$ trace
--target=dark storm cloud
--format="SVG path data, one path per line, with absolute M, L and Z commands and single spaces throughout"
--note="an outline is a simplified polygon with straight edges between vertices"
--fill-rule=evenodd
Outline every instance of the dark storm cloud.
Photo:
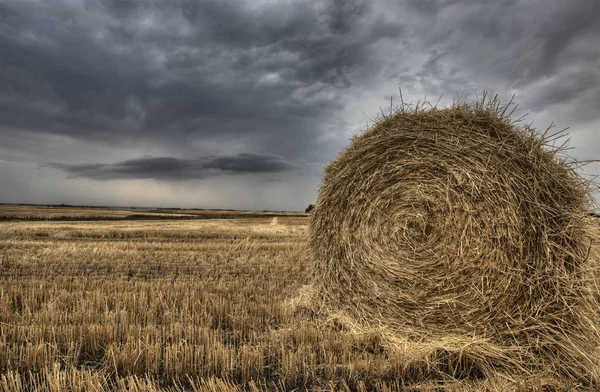
M 250 3 L 217 1 L 106 1 L 98 3 L 34 2 L 15 0 L 0 4 L 0 65 L 2 69 L 0 76 L 0 120 L 3 126 L 33 132 L 60 134 L 83 140 L 112 144 L 133 139 L 151 143 L 180 143 L 187 138 L 225 137 L 251 139 L 254 145 L 274 152 L 276 146 L 287 155 L 313 151 L 319 121 L 341 107 L 338 101 L 318 97 L 321 90 L 350 87 L 350 73 L 367 66 L 372 43 L 400 35 L 400 27 L 378 21 L 367 1 L 332 1 L 316 5 L 304 1 L 253 8 Z
M 457 92 L 488 87 L 486 81 L 511 80 L 509 88 L 522 88 L 584 58 L 592 66 L 598 55 L 591 49 L 600 32 L 600 23 L 596 23 L 599 3 L 594 1 L 521 3 L 513 0 L 484 3 L 457 1 L 414 1 L 379 9 L 367 0 L 275 3 L 261 6 L 235 1 L 163 1 L 37 2 L 14 0 L 0 3 L 0 86 L 0 126 L 32 132 L 65 135 L 87 141 L 113 144 L 127 141 L 175 144 L 205 138 L 245 139 L 249 150 L 302 156 L 323 148 L 314 142 L 322 131 L 318 125 L 343 109 L 343 90 L 361 84 L 385 62 L 399 55 L 398 62 L 411 59 L 392 49 L 399 43 L 429 54 L 429 58 L 416 73 L 396 75 L 398 83 L 409 89 L 424 89 L 427 94 L 438 95 L 440 90 Z M 577 94 L 598 71 L 579 69 L 564 75 L 559 95 Z M 540 97 L 539 101 L 558 101 L 556 97 Z
M 202 179 L 227 174 L 241 174 L 278 173 L 291 170 L 299 164 L 285 160 L 282 156 L 264 154 L 245 153 L 232 156 L 217 156 L 193 160 L 170 157 L 145 157 L 112 164 L 72 164 L 48 163 L 47 166 L 64 171 L 72 178 L 86 178 L 96 180 L 139 179 L 152 179 L 173 181 L 180 180 Z

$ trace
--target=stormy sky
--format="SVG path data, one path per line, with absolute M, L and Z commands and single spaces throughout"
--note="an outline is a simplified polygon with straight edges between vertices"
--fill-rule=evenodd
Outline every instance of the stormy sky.
M 398 104 L 400 86 L 405 102 L 428 98 L 448 105 L 457 96 L 474 97 L 485 89 L 507 100 L 515 93 L 520 110 L 540 130 L 555 122 L 557 129 L 569 127 L 573 157 L 583 160 L 600 159 L 600 2 L 595 0 L 415 1 L 270 0 L 262 1 L 206 0 L 0 0 L 0 202 L 289 210 L 301 210 L 314 201 L 324 165 L 389 104 L 391 95 Z M 600 173 L 600 163 L 590 163 L 582 172 L 589 178 Z

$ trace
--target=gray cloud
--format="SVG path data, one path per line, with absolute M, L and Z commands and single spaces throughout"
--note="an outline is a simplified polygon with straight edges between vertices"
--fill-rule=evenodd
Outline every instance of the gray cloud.
M 229 156 L 213 157 L 209 159 L 204 164 L 204 168 L 218 169 L 224 171 L 236 173 L 273 173 L 280 172 L 292 169 L 295 165 L 280 156 L 248 153 L 244 153 L 236 156 Z
M 144 179 L 151 179 L 168 181 L 204 179 L 225 174 L 241 174 L 278 173 L 291 170 L 298 164 L 287 160 L 280 156 L 263 154 L 244 153 L 233 156 L 217 156 L 199 159 L 180 159 L 172 157 L 144 157 L 111 164 L 75 164 L 47 163 L 46 166 L 64 171 L 72 178 L 86 178 L 96 180 Z
M 128 141 L 177 144 L 187 139 L 210 138 L 251 139 L 253 150 L 263 147 L 269 153 L 277 146 L 281 153 L 299 155 L 321 148 L 312 141 L 319 131 L 316 124 L 341 107 L 335 100 L 318 98 L 319 90 L 350 87 L 350 73 L 368 66 L 371 45 L 383 39 L 399 36 L 400 27 L 378 21 L 367 2 L 340 2 L 336 0 L 316 5 L 305 2 L 256 7 L 240 2 L 204 1 L 147 2 L 143 1 L 108 1 L 97 3 L 23 2 L 18 0 L 1 3 L 0 52 L 10 54 L 2 57 L 0 85 L 7 86 L 0 93 L 0 113 L 3 125 L 32 132 L 60 134 L 97 143 L 113 144 Z
M 600 3 L 586 0 L 573 2 L 537 0 L 529 1 L 510 0 L 506 1 L 480 2 L 453 0 L 454 1 L 409 2 L 410 25 L 406 28 L 412 32 L 416 42 L 411 48 L 418 46 L 421 53 L 431 53 L 428 60 L 420 64 L 423 68 L 418 75 L 410 75 L 418 89 L 417 83 L 423 83 L 430 93 L 460 89 L 473 91 L 500 85 L 507 96 L 510 89 L 526 90 L 530 86 L 543 79 L 565 73 L 565 78 L 572 77 L 579 71 L 598 75 L 598 55 L 597 42 L 600 32 L 600 23 L 597 23 L 600 13 Z M 400 7 L 395 2 L 390 8 L 400 12 Z M 439 58 L 440 68 L 433 68 Z M 459 84 L 452 87 L 453 79 Z

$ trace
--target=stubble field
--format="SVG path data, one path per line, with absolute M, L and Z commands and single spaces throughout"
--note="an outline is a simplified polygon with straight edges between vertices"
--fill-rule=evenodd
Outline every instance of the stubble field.
M 49 391 L 156 390 L 186 391 L 289 390 L 411 390 L 494 390 L 493 380 L 446 380 L 445 389 L 419 381 L 444 378 L 425 359 L 417 361 L 387 350 L 376 331 L 357 335 L 333 320 L 325 320 L 293 303 L 311 277 L 306 257 L 306 235 L 308 216 L 266 215 L 262 217 L 221 216 L 215 219 L 91 221 L 5 221 L 0 224 L 0 391 L 45 390 Z M 40 216 L 40 210 L 33 208 L 27 216 Z M 443 359 L 452 367 L 452 358 Z M 68 216 L 66 209 L 59 216 Z
M 298 314 L 290 302 L 308 279 L 305 251 L 306 217 L 276 217 L 224 219 L 121 221 L 6 221 L 0 224 L 0 391 L 33 390 L 200 390 L 204 391 L 321 389 L 326 390 L 394 386 L 399 364 L 386 358 L 372 336 L 355 335 L 327 326 L 309 314 Z M 12 217 L 44 217 L 48 214 L 35 208 L 19 215 L 10 206 Z M 50 211 L 57 216 L 69 216 L 68 208 L 60 212 Z M 87 216 L 83 211 L 76 211 L 77 220 Z

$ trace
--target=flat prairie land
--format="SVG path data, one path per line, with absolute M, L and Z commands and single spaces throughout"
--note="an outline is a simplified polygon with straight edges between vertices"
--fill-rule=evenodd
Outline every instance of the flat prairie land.
M 299 313 L 291 304 L 309 277 L 305 251 L 307 216 L 266 215 L 262 217 L 182 220 L 65 221 L 7 221 L 0 223 L 0 391 L 46 390 L 51 391 L 145 390 L 202 391 L 272 390 L 338 390 L 400 387 L 396 378 L 398 362 L 390 361 L 373 336 L 356 335 L 335 327 L 326 326 L 309 312 Z M 91 216 L 89 211 L 63 209 L 57 216 Z M 97 217 L 114 211 L 93 209 Z M 16 216 L 35 216 L 29 211 Z
M 431 382 L 419 384 L 419 380 L 438 379 L 426 362 L 407 366 L 407 358 L 387 351 L 377 333 L 354 333 L 338 323 L 321 319 L 307 308 L 294 305 L 311 277 L 306 254 L 307 215 L 299 214 L 257 217 L 258 213 L 239 218 L 240 213 L 211 219 L 173 220 L 168 219 L 107 221 L 99 220 L 5 221 L 0 224 L 0 391 L 98 391 L 111 390 L 134 391 L 287 391 L 296 390 L 387 391 L 492 390 L 496 388 L 472 384 L 472 380 L 447 380 L 443 390 Z M 89 216 L 89 211 L 75 210 L 71 216 Z M 99 215 L 115 212 L 93 209 Z M 56 216 L 69 216 L 69 211 L 63 211 Z M 0 215 L 9 215 L 0 208 Z

